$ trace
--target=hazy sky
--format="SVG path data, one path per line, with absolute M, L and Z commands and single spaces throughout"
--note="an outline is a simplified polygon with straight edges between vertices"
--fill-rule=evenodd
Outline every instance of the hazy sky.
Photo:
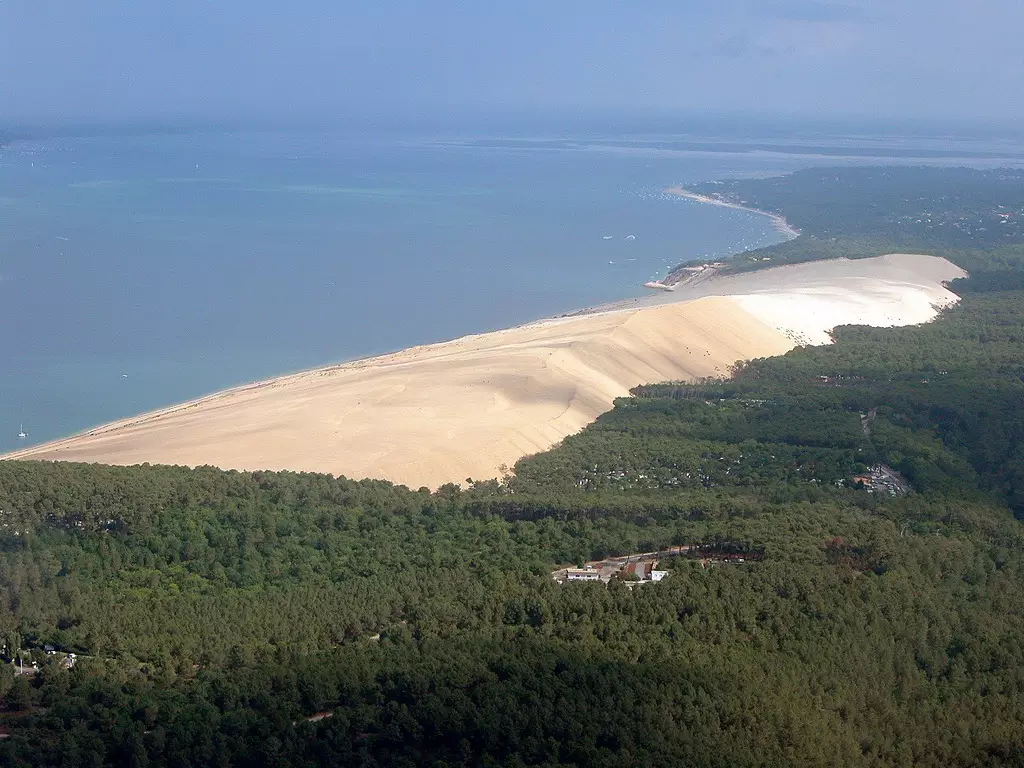
M 445 111 L 622 111 L 667 110 L 824 115 L 1024 118 L 1024 57 L 1021 53 L 1024 5 L 1020 0 L 616 0 L 529 0 L 468 2 L 389 0 L 0 0 L 0 120 L 99 119 L 170 117 L 342 117 L 353 114 L 434 114 Z

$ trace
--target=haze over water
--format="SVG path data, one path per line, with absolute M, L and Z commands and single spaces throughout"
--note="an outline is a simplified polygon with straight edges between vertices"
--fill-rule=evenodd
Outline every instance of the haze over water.
M 313 133 L 209 133 L 65 138 L 15 142 L 0 149 L 0 452 L 69 434 L 100 423 L 276 374 L 502 327 L 643 293 L 642 283 L 693 257 L 719 258 L 781 239 L 764 216 L 673 199 L 660 193 L 669 184 L 743 175 L 776 173 L 837 158 L 766 152 L 671 151 L 633 146 L 600 149 L 539 143 L 361 139 Z M 21 423 L 30 438 L 17 439 Z

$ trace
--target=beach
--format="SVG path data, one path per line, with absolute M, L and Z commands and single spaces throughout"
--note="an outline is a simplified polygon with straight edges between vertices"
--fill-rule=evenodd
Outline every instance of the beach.
M 665 188 L 664 193 L 703 203 L 755 213 L 769 217 L 775 230 L 788 239 L 792 239 L 800 235 L 800 231 L 789 224 L 786 218 L 782 215 L 732 202 L 711 196 L 695 193 L 681 186 Z
M 79 435 L 7 454 L 4 459 L 66 460 L 127 465 L 138 463 L 204 465 L 243 470 L 296 470 L 385 479 L 415 487 L 502 476 L 521 457 L 547 449 L 586 426 L 638 384 L 726 375 L 737 361 L 781 354 L 800 344 L 829 342 L 831 328 L 845 324 L 888 326 L 924 323 L 958 300 L 943 284 L 966 273 L 938 257 L 894 254 L 871 259 L 819 261 L 713 278 L 691 287 L 597 307 L 586 312 L 266 380 L 96 428 Z

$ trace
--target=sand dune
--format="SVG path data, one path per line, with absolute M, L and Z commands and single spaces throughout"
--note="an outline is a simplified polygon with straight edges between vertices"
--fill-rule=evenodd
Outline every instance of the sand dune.
M 824 343 L 832 326 L 845 323 L 892 325 L 925 322 L 957 298 L 941 284 L 964 273 L 949 262 L 934 257 L 895 255 L 868 260 L 818 262 L 711 280 L 693 289 L 610 305 L 592 312 L 405 350 L 395 354 L 314 370 L 230 390 L 188 403 L 107 425 L 68 439 L 34 447 L 3 457 L 129 464 L 148 462 L 244 469 L 289 469 L 388 479 L 415 487 L 493 477 L 524 455 L 543 450 L 585 426 L 639 383 L 726 374 L 735 361 L 783 353 L 799 342 Z

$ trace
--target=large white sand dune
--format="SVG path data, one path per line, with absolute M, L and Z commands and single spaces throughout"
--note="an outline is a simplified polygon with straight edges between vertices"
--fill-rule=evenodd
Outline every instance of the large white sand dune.
M 493 477 L 522 456 L 546 449 L 588 424 L 636 384 L 725 374 L 735 361 L 783 353 L 799 342 L 824 343 L 831 328 L 841 324 L 901 325 L 925 322 L 957 298 L 941 284 L 964 273 L 944 259 L 925 256 L 892 255 L 868 260 L 818 262 L 714 279 L 695 287 L 610 306 L 588 314 L 550 320 L 261 382 L 94 429 L 84 434 L 10 454 L 6 458 L 82 461 L 122 464 L 149 463 L 204 465 L 243 469 L 287 469 L 389 479 L 415 487 Z

